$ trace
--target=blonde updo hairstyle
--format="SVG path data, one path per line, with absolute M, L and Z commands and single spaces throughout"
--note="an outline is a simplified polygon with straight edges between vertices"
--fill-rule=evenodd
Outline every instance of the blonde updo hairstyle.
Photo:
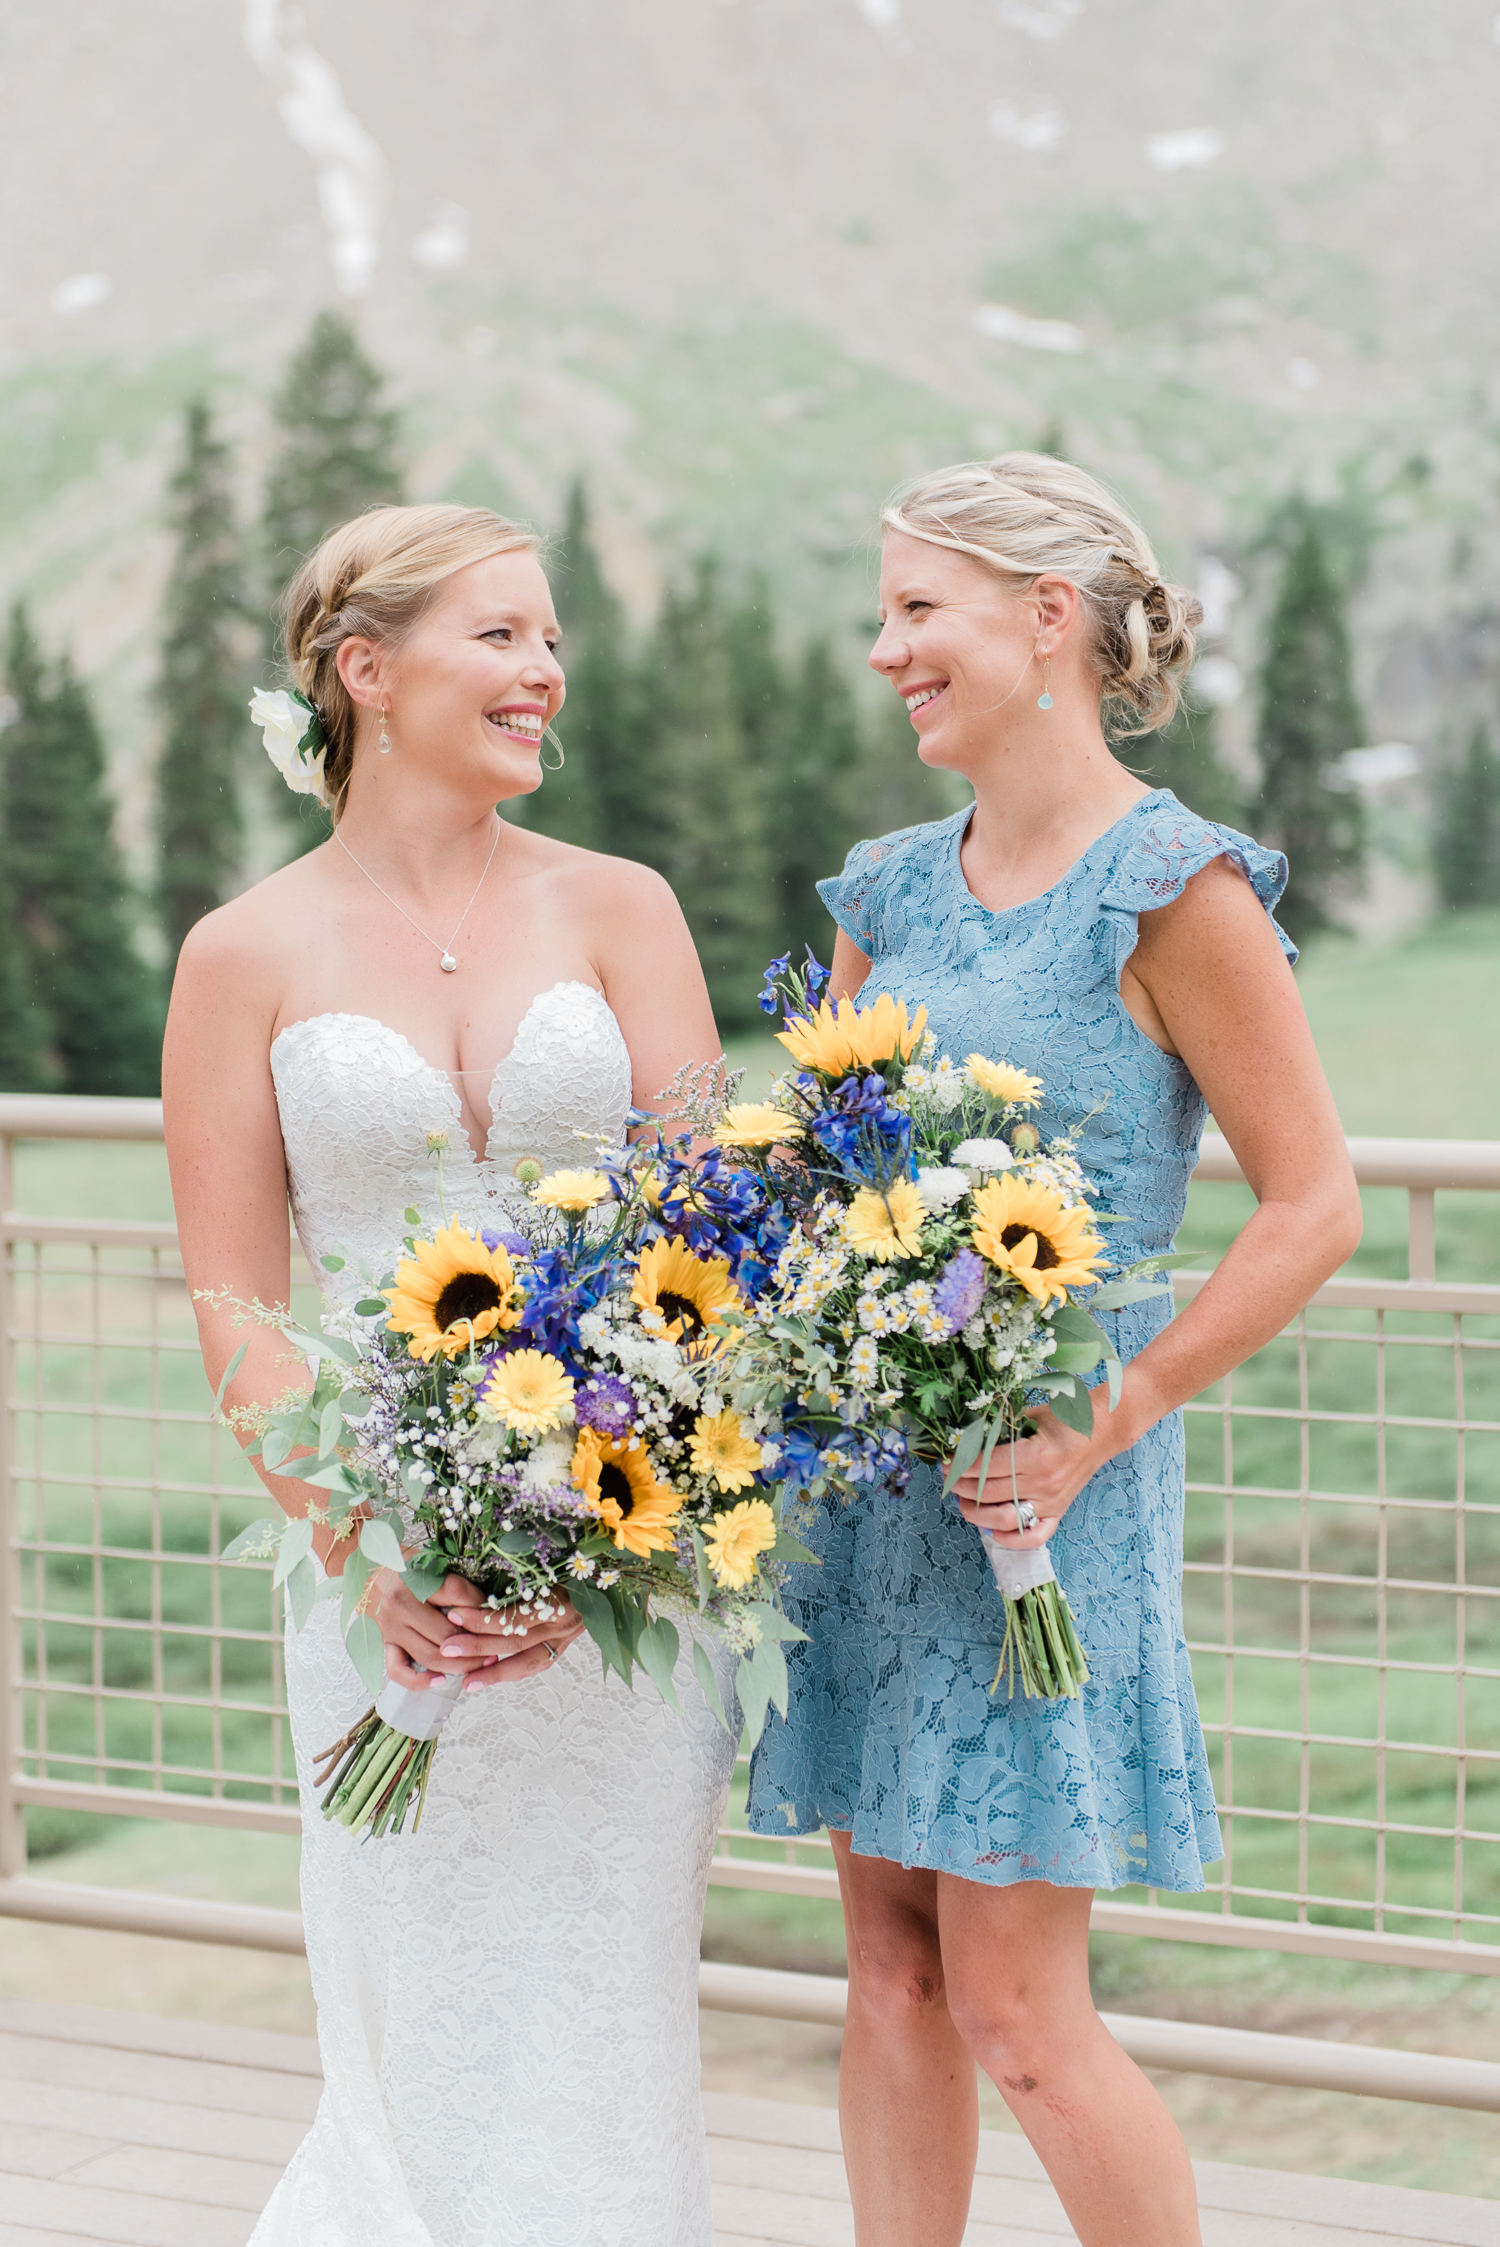
M 335 823 L 343 811 L 352 770 L 357 710 L 337 671 L 338 650 L 347 639 L 367 639 L 394 648 L 415 628 L 435 588 L 458 570 L 501 553 L 539 550 L 538 535 L 488 510 L 449 504 L 375 507 L 328 534 L 298 570 L 285 595 L 283 607 L 285 654 L 297 688 L 318 713 L 327 746 L 322 778 Z
M 1138 722 L 1114 729 L 1124 735 L 1141 735 L 1169 723 L 1179 704 L 1182 678 L 1192 663 L 1202 605 L 1187 589 L 1163 582 L 1154 554 L 1140 526 L 1100 483 L 1073 464 L 1045 455 L 1013 451 L 986 462 L 965 463 L 917 478 L 897 492 L 881 514 L 885 528 L 974 557 L 1006 578 L 1017 593 L 1025 593 L 1042 574 L 1062 576 L 1074 585 L 1082 598 L 1088 633 L 1088 659 L 1100 681 L 1102 702 Z

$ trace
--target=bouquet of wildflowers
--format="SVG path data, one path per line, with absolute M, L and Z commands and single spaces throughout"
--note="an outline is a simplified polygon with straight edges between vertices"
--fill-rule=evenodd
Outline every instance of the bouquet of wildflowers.
M 778 1242 L 776 1205 L 755 1180 L 713 1150 L 698 1160 L 659 1132 L 652 1143 L 604 1153 L 597 1167 L 556 1173 L 533 1184 L 524 1235 L 446 1223 L 428 1238 L 406 1236 L 392 1272 L 372 1281 L 351 1312 L 327 1312 L 316 1334 L 254 1305 L 315 1368 L 314 1388 L 257 1417 L 250 1455 L 317 1490 L 308 1518 L 257 1524 L 232 1544 L 227 1558 L 271 1558 L 300 1625 L 319 1592 L 310 1552 L 315 1520 L 357 1540 L 336 1583 L 347 1646 L 377 1696 L 373 1709 L 323 1759 L 324 1810 L 351 1830 L 382 1834 L 420 1816 L 438 1736 L 464 1678 L 417 1692 L 384 1680 L 383 1643 L 364 1603 L 376 1569 L 397 1571 L 418 1599 L 431 1599 L 450 1570 L 468 1579 L 517 1634 L 574 1606 L 610 1668 L 629 1684 L 637 1664 L 675 1708 L 676 1615 L 723 1634 L 738 1652 L 735 1691 L 753 1739 L 772 1700 L 784 1711 L 788 1686 L 781 1642 L 799 1637 L 778 1604 L 783 1562 L 809 1556 L 781 1527 L 773 1411 L 735 1407 L 724 1388 L 731 1343 Z M 694 1671 L 716 1717 L 728 1726 L 710 1658 L 695 1636 Z
M 802 972 L 773 961 L 762 1003 L 785 1012 L 780 1038 L 794 1064 L 760 1113 L 757 1141 L 742 1133 L 743 1156 L 797 1213 L 737 1355 L 732 1392 L 741 1410 L 777 1415 L 786 1491 L 849 1493 L 883 1474 L 900 1486 L 913 1459 L 948 1463 L 944 1491 L 976 1467 L 983 1490 L 995 1449 L 1032 1433 L 1029 1411 L 1043 1401 L 1071 1428 L 1093 1432 L 1087 1376 L 1105 1368 L 1112 1410 L 1119 1397 L 1120 1360 L 1097 1315 L 1159 1290 L 1160 1257 L 1105 1279 L 1106 1252 L 1091 1186 L 1067 1137 L 1045 1144 L 1027 1115 L 1043 1091 L 1039 1079 L 976 1052 L 961 1064 L 937 1055 L 924 1016 L 883 995 L 866 1007 L 820 998 L 827 975 L 812 960 Z M 1011 1551 L 986 1534 L 986 1551 L 1006 1605 L 1006 1632 L 994 1686 L 1044 1697 L 1073 1696 L 1088 1678 L 1086 1659 L 1047 1548 Z

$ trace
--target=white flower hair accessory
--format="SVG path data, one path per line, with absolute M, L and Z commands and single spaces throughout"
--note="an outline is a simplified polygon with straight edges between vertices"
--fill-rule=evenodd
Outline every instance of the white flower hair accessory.
M 323 778 L 327 744 L 319 716 L 308 700 L 296 691 L 258 689 L 249 702 L 251 722 L 262 729 L 263 747 L 293 793 L 314 795 L 325 809 L 333 809 L 333 798 Z

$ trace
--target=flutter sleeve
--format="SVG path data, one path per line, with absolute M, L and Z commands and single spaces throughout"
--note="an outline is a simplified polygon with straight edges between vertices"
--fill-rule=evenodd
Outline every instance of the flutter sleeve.
M 833 920 L 867 956 L 873 959 L 880 950 L 880 896 L 885 866 L 892 855 L 893 837 L 857 842 L 848 852 L 842 873 L 817 882 L 818 894 Z
M 1286 857 L 1234 829 L 1202 819 L 1174 801 L 1130 831 L 1126 844 L 1101 887 L 1100 901 L 1117 934 L 1117 964 L 1121 969 L 1135 947 L 1139 913 L 1160 908 L 1180 896 L 1188 880 L 1217 857 L 1226 857 L 1245 876 L 1265 910 L 1288 960 L 1297 959 L 1297 948 L 1275 920 L 1275 909 L 1286 887 L 1289 872 Z

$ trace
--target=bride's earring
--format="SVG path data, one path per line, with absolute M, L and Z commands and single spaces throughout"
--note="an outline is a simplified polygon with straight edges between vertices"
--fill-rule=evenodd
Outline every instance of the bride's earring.
M 390 755 L 393 746 L 388 733 L 386 724 L 387 716 L 386 708 L 383 704 L 380 710 L 380 730 L 377 741 L 377 751 L 383 755 Z
M 1050 691 L 1050 655 L 1044 659 L 1044 674 L 1043 691 L 1037 699 L 1037 707 L 1045 712 L 1053 708 L 1053 698 Z
M 565 752 L 562 744 L 552 727 L 544 728 L 543 747 L 549 742 L 557 751 L 557 760 L 555 765 L 548 765 L 544 753 L 539 753 L 539 761 L 543 770 L 557 771 L 562 769 L 565 763 Z

